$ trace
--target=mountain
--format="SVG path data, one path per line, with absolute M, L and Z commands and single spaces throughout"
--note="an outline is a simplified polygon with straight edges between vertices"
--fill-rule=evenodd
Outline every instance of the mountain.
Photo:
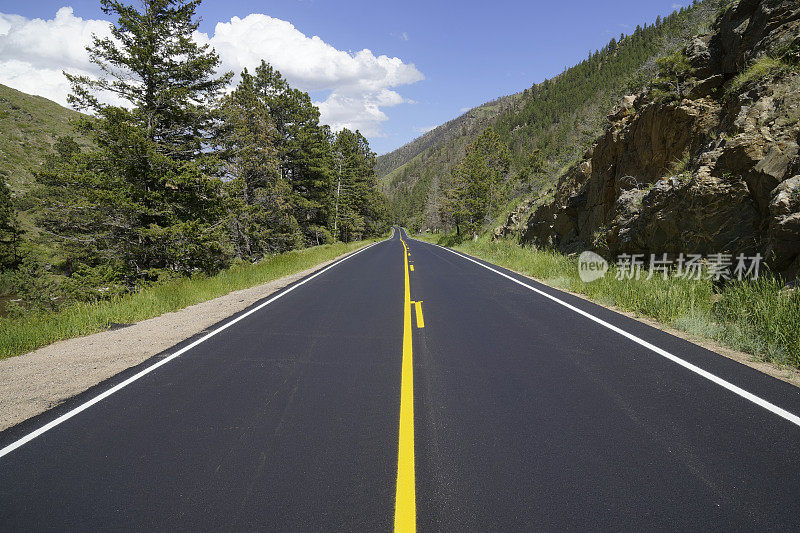
M 83 115 L 42 97 L 27 94 L 0 84 L 0 178 L 7 182 L 14 193 L 20 195 L 29 189 L 34 180 L 32 172 L 41 165 L 47 155 L 52 152 L 53 145 L 58 137 L 70 135 L 80 142 L 85 142 L 74 126 L 74 121 Z
M 721 13 L 708 34 L 697 36 L 661 63 L 662 73 L 644 91 L 628 96 L 607 116 L 608 125 L 589 151 L 561 177 L 555 189 L 522 205 L 496 234 L 516 234 L 522 242 L 569 252 L 591 249 L 609 257 L 625 254 L 717 254 L 761 256 L 771 271 L 790 281 L 800 275 L 800 4 L 795 0 L 743 0 L 731 4 Z
M 487 127 L 493 127 L 508 146 L 512 155 L 511 178 L 514 184 L 509 200 L 523 197 L 551 185 L 575 160 L 581 156 L 603 130 L 606 111 L 623 95 L 641 89 L 656 73 L 655 59 L 679 48 L 693 35 L 708 28 L 724 2 L 718 0 L 707 0 L 679 10 L 650 26 L 642 25 L 631 35 L 611 40 L 608 45 L 561 74 L 518 93 L 480 106 L 441 126 L 400 148 L 379 158 L 377 170 L 383 191 L 389 199 L 395 219 L 415 229 L 438 226 L 437 210 L 443 190 L 449 182 L 451 169 L 462 159 L 466 147 Z
M 484 130 L 496 121 L 497 117 L 505 111 L 511 108 L 520 95 L 511 95 L 483 104 L 440 126 L 392 152 L 378 157 L 376 168 L 380 188 L 390 201 L 390 208 L 396 221 L 404 221 L 404 225 L 409 225 L 409 219 L 421 211 L 428 204 L 434 205 L 440 185 L 439 175 L 449 173 L 452 166 L 460 160 L 466 146 Z M 434 219 L 435 213 L 427 212 L 427 218 Z M 421 220 L 422 215 L 418 215 L 416 219 Z
M 453 140 L 467 132 L 482 131 L 501 112 L 503 108 L 509 106 L 515 95 L 499 98 L 472 109 L 458 117 L 427 132 L 416 139 L 391 152 L 378 157 L 375 173 L 379 176 L 385 176 L 413 159 L 418 155 L 432 147 L 444 144 Z

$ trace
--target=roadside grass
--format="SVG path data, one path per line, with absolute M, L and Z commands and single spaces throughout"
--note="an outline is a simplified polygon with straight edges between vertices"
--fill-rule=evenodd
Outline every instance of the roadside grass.
M 762 80 L 768 77 L 784 73 L 790 69 L 792 66 L 781 58 L 765 56 L 755 61 L 733 79 L 728 90 L 728 94 L 735 94 L 739 92 L 746 86 L 754 82 Z
M 380 239 L 372 239 L 358 242 L 329 244 L 300 249 L 269 257 L 255 264 L 240 263 L 214 276 L 195 276 L 153 285 L 140 291 L 104 301 L 76 304 L 54 312 L 34 313 L 19 317 L 0 318 L 0 359 L 22 354 L 57 341 L 86 335 L 106 330 L 114 324 L 128 324 L 154 317 L 227 294 L 233 291 L 248 288 L 302 271 Z
M 784 291 L 780 282 L 764 276 L 752 282 L 730 282 L 716 293 L 709 279 L 693 280 L 671 275 L 665 281 L 660 273 L 647 280 L 645 275 L 638 279 L 617 280 L 613 264 L 603 278 L 590 283 L 581 282 L 578 272 L 577 258 L 564 255 L 557 252 L 520 246 L 512 240 L 491 241 L 486 235 L 475 241 L 467 241 L 451 246 L 455 249 L 539 280 L 557 288 L 581 294 L 598 303 L 653 319 L 661 323 L 696 336 L 713 340 L 734 349 L 751 354 L 759 359 L 796 368 L 800 366 L 800 291 Z M 421 240 L 440 244 L 441 235 L 421 235 Z

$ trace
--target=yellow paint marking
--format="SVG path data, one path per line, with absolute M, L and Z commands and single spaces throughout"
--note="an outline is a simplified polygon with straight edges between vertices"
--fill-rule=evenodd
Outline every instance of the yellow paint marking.
M 416 301 L 412 303 L 414 303 L 415 307 L 415 311 L 417 326 L 419 328 L 424 328 L 424 320 L 422 310 L 422 301 Z
M 396 492 L 394 530 L 398 532 L 416 532 L 416 526 L 414 431 L 414 411 L 411 309 L 408 253 L 404 254 L 405 271 L 404 317 L 402 366 L 401 377 L 401 395 L 399 429 L 398 466 Z M 401 241 L 406 253 L 408 249 L 401 235 Z
M 414 264 L 410 265 L 410 269 L 413 273 L 414 269 L 414 265 L 412 265 Z

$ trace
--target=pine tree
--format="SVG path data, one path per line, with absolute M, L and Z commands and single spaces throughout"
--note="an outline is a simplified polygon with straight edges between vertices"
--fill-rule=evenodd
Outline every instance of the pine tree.
M 507 147 L 492 129 L 488 128 L 467 148 L 464 158 L 454 169 L 451 187 L 447 195 L 446 208 L 449 212 L 448 217 L 460 234 L 460 225 L 465 225 L 471 236 L 475 235 L 486 222 L 495 214 L 495 210 L 505 196 L 507 183 L 507 177 L 510 161 Z
M 277 144 L 278 134 L 267 107 L 256 89 L 253 76 L 245 69 L 241 81 L 235 91 L 225 99 L 222 108 L 222 127 L 218 135 L 222 158 L 225 162 L 226 184 L 229 200 L 226 205 L 230 213 L 230 233 L 236 256 L 250 260 L 257 260 L 269 254 L 279 253 L 302 245 L 302 236 L 297 222 L 292 213 L 290 185 L 280 176 Z
M 328 224 L 332 207 L 331 186 L 334 172 L 331 148 L 331 134 L 329 128 L 319 124 L 320 114 L 307 93 L 292 88 L 279 72 L 263 60 L 254 75 L 254 83 L 274 122 L 278 135 L 277 145 L 281 177 L 291 186 L 296 218 L 311 242 L 315 237 L 315 228 Z
M 20 227 L 17 218 L 14 204 L 11 193 L 4 180 L 0 179 L 0 271 L 13 267 L 19 264 L 21 258 L 19 249 L 21 239 L 23 232 Z
M 354 132 L 344 129 L 335 136 L 333 147 L 335 161 L 336 183 L 334 195 L 334 207 L 333 224 L 335 236 L 346 242 L 359 239 L 365 236 L 379 234 L 385 230 L 388 210 L 385 199 L 377 190 L 377 181 L 374 170 L 376 159 L 375 153 L 371 151 L 367 140 L 358 130 Z
M 215 73 L 220 61 L 218 55 L 206 45 L 198 45 L 192 36 L 200 24 L 195 12 L 201 0 L 141 0 L 142 10 L 117 0 L 101 0 L 102 11 L 117 19 L 111 28 L 112 38 L 93 37 L 93 44 L 87 48 L 90 60 L 111 77 L 96 79 L 64 73 L 73 87 L 68 101 L 78 109 L 89 109 L 101 115 L 108 107 L 100 98 L 110 95 L 127 102 L 134 108 L 133 118 L 143 127 L 146 139 L 156 143 L 160 152 L 177 159 L 190 160 L 202 152 L 213 119 L 211 105 L 233 76 L 230 72 L 218 77 Z
M 117 18 L 112 28 L 113 39 L 95 39 L 87 49 L 91 59 L 109 76 L 98 80 L 67 74 L 74 90 L 69 100 L 77 107 L 94 111 L 97 119 L 84 121 L 82 126 L 97 148 L 84 154 L 71 150 L 60 150 L 61 160 L 52 162 L 42 175 L 43 190 L 38 193 L 47 207 L 39 224 L 50 229 L 66 250 L 74 247 L 69 243 L 88 242 L 93 259 L 87 263 L 91 268 L 111 265 L 129 287 L 143 280 L 155 279 L 165 271 L 187 274 L 200 270 L 212 273 L 227 264 L 223 238 L 225 214 L 221 180 L 213 176 L 217 171 L 216 159 L 207 151 L 214 117 L 212 105 L 231 75 L 215 76 L 219 57 L 205 46 L 197 45 L 191 36 L 198 26 L 195 11 L 199 0 L 144 0 L 140 9 L 118 1 L 101 0 L 104 12 Z M 72 215 L 79 206 L 99 214 L 84 221 Z M 107 105 L 101 100 L 109 94 L 126 101 L 130 107 Z M 60 181 L 57 172 L 70 177 Z

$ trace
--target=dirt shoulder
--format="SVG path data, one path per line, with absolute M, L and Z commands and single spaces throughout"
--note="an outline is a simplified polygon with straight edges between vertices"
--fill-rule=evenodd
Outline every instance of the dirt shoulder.
M 286 286 L 336 261 L 348 253 L 300 272 L 247 289 L 232 292 L 226 295 L 119 329 L 106 331 L 82 337 L 64 340 L 22 355 L 0 360 L 0 430 L 8 428 L 49 409 L 130 367 L 134 366 L 225 319 Z

